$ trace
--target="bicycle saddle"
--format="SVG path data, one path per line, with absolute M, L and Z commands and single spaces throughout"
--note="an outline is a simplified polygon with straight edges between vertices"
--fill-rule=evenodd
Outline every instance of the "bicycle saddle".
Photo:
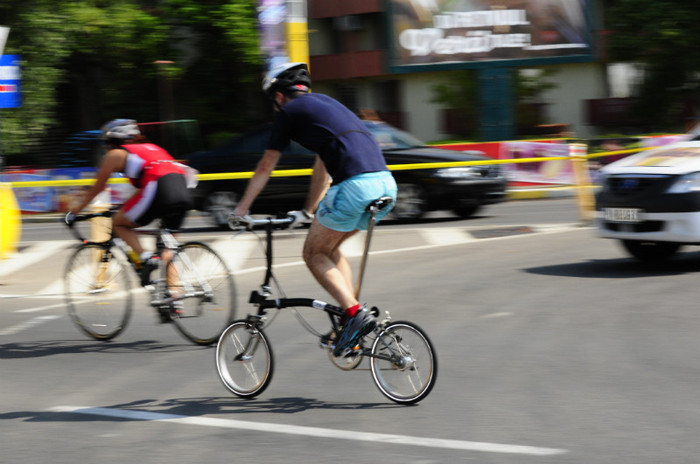
M 377 210 L 375 211 L 380 211 L 392 204 L 394 198 L 387 196 L 383 196 L 373 201 L 366 207 L 366 211 Z

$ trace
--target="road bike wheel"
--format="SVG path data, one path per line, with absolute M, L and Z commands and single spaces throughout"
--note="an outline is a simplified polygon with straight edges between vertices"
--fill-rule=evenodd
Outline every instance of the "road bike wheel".
M 207 245 L 199 242 L 188 242 L 177 251 L 167 267 L 168 291 L 173 297 L 183 297 L 175 303 L 178 311 L 172 318 L 178 331 L 189 340 L 200 345 L 209 345 L 216 342 L 225 328 L 234 320 L 237 300 L 233 277 L 222 258 Z
M 217 345 L 216 354 L 216 363 L 219 376 L 226 387 L 237 396 L 245 398 L 251 398 L 260 394 L 266 389 L 272 378 L 274 363 L 271 347 L 264 332 L 246 321 L 240 320 L 235 322 L 225 329 Z
M 403 404 L 410 404 L 415 403 L 426 397 L 433 388 L 437 374 L 437 359 L 432 344 L 426 334 L 416 325 L 410 322 L 398 321 L 387 325 L 378 335 L 371 348 L 370 366 L 373 378 L 380 391 L 392 401 Z
M 73 322 L 87 335 L 98 340 L 109 340 L 123 331 L 129 321 L 132 310 L 133 300 L 127 266 L 113 255 L 112 251 L 101 246 L 92 244 L 86 244 L 78 247 L 69 260 L 67 264 L 64 276 L 65 295 L 69 314 Z

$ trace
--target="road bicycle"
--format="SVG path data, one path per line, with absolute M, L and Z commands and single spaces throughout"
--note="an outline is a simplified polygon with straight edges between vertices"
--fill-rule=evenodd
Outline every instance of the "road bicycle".
M 434 348 L 429 338 L 421 328 L 414 323 L 405 321 L 392 321 L 387 310 L 373 331 L 361 339 L 347 354 L 337 357 L 333 356 L 335 334 L 340 333 L 340 320 L 344 313 L 342 308 L 320 300 L 311 298 L 273 298 L 271 283 L 282 293 L 280 286 L 273 274 L 272 240 L 274 230 L 287 227 L 295 220 L 291 217 L 254 219 L 246 217 L 233 220 L 232 228 L 243 226 L 250 231 L 256 226 L 264 226 L 266 242 L 266 270 L 261 289 L 252 291 L 249 302 L 258 308 L 256 312 L 248 315 L 245 319 L 234 321 L 222 334 L 216 349 L 216 364 L 219 378 L 231 392 L 240 397 L 251 398 L 261 394 L 271 382 L 274 366 L 271 344 L 263 329 L 272 321 L 267 311 L 274 309 L 292 308 L 302 324 L 308 331 L 320 338 L 321 347 L 327 350 L 332 363 L 341 369 L 349 371 L 356 368 L 365 357 L 369 359 L 372 378 L 382 394 L 398 404 L 411 404 L 420 401 L 430 393 L 436 381 L 438 363 Z M 359 298 L 376 212 L 392 203 L 391 197 L 383 197 L 369 204 L 367 209 L 371 214 L 355 292 Z M 328 314 L 332 330 L 325 336 L 313 329 L 293 307 L 312 307 Z M 371 310 L 377 318 L 380 311 L 374 306 Z
M 82 242 L 69 258 L 64 275 L 66 302 L 71 319 L 86 335 L 98 340 L 109 340 L 120 334 L 126 328 L 131 316 L 135 294 L 141 287 L 133 283 L 127 268 L 132 268 L 139 284 L 142 284 L 140 258 L 113 232 L 109 218 L 119 210 L 114 208 L 105 211 L 76 215 L 69 228 L 75 237 Z M 210 345 L 217 341 L 223 330 L 234 320 L 237 300 L 233 278 L 222 258 L 206 244 L 193 240 L 180 245 L 171 231 L 160 224 L 156 232 L 139 231 L 143 234 L 155 235 L 158 266 L 154 271 L 157 277 L 149 282 L 143 282 L 150 295 L 150 305 L 155 308 L 162 322 L 171 322 L 184 337 L 198 345 Z M 78 224 L 93 220 L 92 227 L 108 228 L 109 232 L 103 241 L 91 241 L 86 239 Z M 94 220 L 110 223 L 96 226 Z

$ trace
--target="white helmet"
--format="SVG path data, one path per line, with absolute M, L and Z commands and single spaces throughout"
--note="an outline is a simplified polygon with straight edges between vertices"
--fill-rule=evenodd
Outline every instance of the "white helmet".
M 112 139 L 128 140 L 136 136 L 140 135 L 140 131 L 135 120 L 129 119 L 114 119 L 105 124 L 102 128 L 102 133 L 101 138 L 105 140 Z
M 308 92 L 311 86 L 311 80 L 306 63 L 299 62 L 293 63 L 283 63 L 271 69 L 267 74 L 263 80 L 262 89 L 268 96 L 272 97 L 276 91 L 280 91 L 284 93 L 299 91 Z

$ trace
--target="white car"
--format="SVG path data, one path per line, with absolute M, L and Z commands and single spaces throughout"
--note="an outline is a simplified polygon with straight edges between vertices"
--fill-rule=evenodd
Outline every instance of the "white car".
M 642 261 L 657 262 L 670 258 L 684 245 L 700 245 L 700 141 L 690 133 L 687 140 L 633 155 L 610 164 L 602 169 L 601 188 L 596 195 L 596 229 L 600 237 L 618 239 L 631 255 Z

